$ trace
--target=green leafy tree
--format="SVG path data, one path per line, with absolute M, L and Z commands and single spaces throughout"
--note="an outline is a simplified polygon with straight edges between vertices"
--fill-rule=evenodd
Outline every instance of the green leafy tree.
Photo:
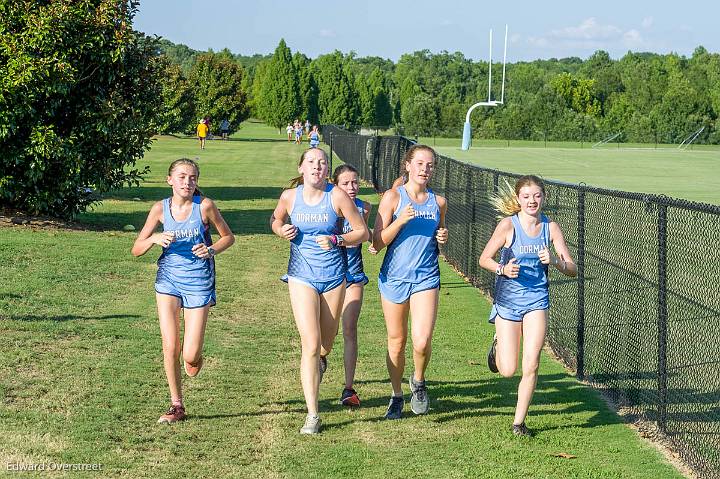
M 262 86 L 265 81 L 267 69 L 270 60 L 268 59 L 259 63 L 258 63 L 255 69 L 255 74 L 252 80 L 252 85 L 248 95 L 248 103 L 251 116 L 262 119 L 263 117 L 261 99 L 261 94 Z M 244 86 L 248 83 L 244 81 Z
M 152 134 L 157 131 L 157 115 L 162 105 L 161 63 L 157 59 L 157 41 L 131 29 L 138 2 L 56 0 L 52 2 L 20 0 L 0 3 L 0 157 L 0 200 L 4 205 L 34 213 L 70 217 L 98 200 L 97 194 L 129 184 L 138 184 L 144 174 L 133 166 L 150 146 Z
M 223 119 L 227 119 L 230 124 L 230 132 L 235 131 L 244 120 L 248 118 L 249 112 L 247 105 L 247 97 L 242 87 L 244 72 L 241 66 L 225 54 L 206 53 L 199 56 L 192 68 L 188 80 L 189 84 L 194 94 L 195 114 L 196 119 L 210 116 L 216 126 Z
M 370 103 L 364 103 L 361 99 L 362 110 L 368 126 L 382 127 L 386 128 L 392 123 L 392 109 L 390 103 L 389 91 L 385 75 L 379 67 L 375 67 L 365 82 L 367 95 L 366 99 Z
M 180 66 L 165 60 L 164 67 L 164 73 L 162 81 L 162 98 L 163 102 L 162 111 L 158 123 L 158 132 L 163 134 L 189 131 L 194 128 L 196 118 L 193 91 L 183 74 Z
M 336 51 L 330 54 L 322 55 L 313 62 L 314 75 L 317 81 L 319 93 L 318 98 L 319 119 L 322 124 L 341 124 L 353 125 L 357 124 L 356 94 L 350 79 L 345 71 L 343 57 L 340 52 Z
M 301 112 L 299 116 L 302 120 L 309 119 L 311 123 L 318 124 L 318 88 L 310 64 L 310 59 L 297 51 L 293 56 L 293 63 L 298 74 L 298 81 L 299 87 L 298 91 L 301 101 Z
M 426 93 L 421 93 L 406 101 L 402 108 L 401 116 L 404 128 L 408 134 L 416 136 L 431 136 L 438 130 L 438 106 L 436 101 Z
M 176 44 L 166 39 L 159 39 L 159 50 L 169 59 L 171 63 L 178 65 L 181 69 L 184 76 L 188 75 L 193 64 L 198 56 L 199 52 L 182 44 Z
M 279 129 L 283 127 L 290 121 L 300 118 L 302 111 L 302 104 L 299 92 L 299 80 L 297 72 L 292 60 L 291 52 L 282 38 L 279 44 L 265 68 L 262 80 L 258 83 L 259 89 L 256 103 L 260 117 L 269 124 Z

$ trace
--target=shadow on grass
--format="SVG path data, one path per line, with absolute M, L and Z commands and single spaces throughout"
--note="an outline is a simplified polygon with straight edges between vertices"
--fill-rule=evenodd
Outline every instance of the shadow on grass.
M 82 320 L 98 320 L 121 319 L 140 318 L 140 315 L 126 315 L 122 314 L 98 316 L 88 316 L 68 314 L 69 315 L 23 315 L 6 317 L 0 316 L 0 319 L 4 320 L 29 322 L 40 321 L 51 321 L 58 322 Z
M 292 143 L 295 141 L 288 142 L 286 137 L 282 138 L 252 137 L 235 137 L 231 136 L 226 140 L 222 140 L 221 136 L 217 135 L 210 139 L 206 139 L 206 149 L 212 149 L 212 145 L 215 143 L 230 142 L 259 142 L 263 143 L 270 142 L 281 142 Z M 171 137 L 175 139 L 196 142 L 199 146 L 199 139 L 195 136 L 173 134 L 161 135 L 167 137 Z M 303 144 L 308 145 L 305 141 Z
M 469 283 L 465 282 L 445 282 L 441 283 L 441 289 L 450 288 L 450 289 L 455 288 L 470 288 L 474 287 Z
M 208 186 L 206 187 L 200 186 L 203 195 L 216 201 L 229 201 L 260 200 L 269 199 L 274 200 L 278 199 L 283 189 L 283 186 L 235 186 Z M 133 200 L 137 198 L 142 201 L 157 201 L 169 197 L 172 192 L 171 188 L 164 184 L 161 186 L 146 186 L 127 188 L 111 191 L 104 195 L 103 199 L 126 200 Z
M 253 417 L 278 414 L 301 413 L 305 414 L 307 411 L 303 408 L 294 408 L 292 409 L 264 410 L 227 414 L 217 414 L 201 415 L 193 414 L 187 418 L 192 419 L 207 420 L 216 419 L 243 417 Z
M 270 216 L 274 210 L 268 209 L 243 209 L 239 210 L 221 210 L 221 214 L 235 235 L 270 234 Z M 126 213 L 85 213 L 79 220 L 84 225 L 91 229 L 99 231 L 121 231 L 125 225 L 133 225 L 136 231 L 140 230 L 143 226 L 147 217 L 147 211 Z M 215 235 L 214 228 L 210 228 Z
M 515 410 L 519 377 L 511 378 L 493 377 L 495 378 L 463 381 L 427 381 L 428 389 L 431 400 L 430 418 L 437 423 L 443 423 L 475 417 L 512 416 L 507 410 Z M 601 403 L 589 394 L 591 390 L 575 382 L 571 377 L 561 374 L 539 375 L 538 386 L 531 404 L 532 416 L 551 415 L 563 416 L 585 412 L 596 412 L 581 427 L 589 428 L 599 426 L 624 423 L 623 419 L 610 410 L 600 407 Z M 363 398 L 362 408 L 384 407 L 388 404 L 389 394 L 377 397 Z M 356 422 L 374 422 L 382 420 L 382 415 L 372 418 L 352 419 L 335 423 L 322 425 L 326 429 L 338 428 Z M 320 411 L 328 411 L 342 409 L 336 399 L 326 399 L 319 402 Z M 372 379 L 355 382 L 359 384 L 389 383 L 389 379 Z M 534 430 L 537 432 L 570 426 L 559 419 L 558 425 Z M 287 405 L 305 404 L 303 399 L 292 399 L 279 403 Z M 406 394 L 406 412 L 403 417 L 409 418 L 413 416 L 409 409 L 408 394 Z M 544 405 L 562 406 L 555 410 L 544 410 L 538 407 Z M 579 426 L 573 422 L 572 427 Z

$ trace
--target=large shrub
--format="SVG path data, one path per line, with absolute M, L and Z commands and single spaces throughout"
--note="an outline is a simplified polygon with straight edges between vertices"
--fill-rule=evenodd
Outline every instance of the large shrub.
M 85 0 L 17 1 L 0 3 L 0 199 L 4 205 L 30 212 L 67 217 L 85 209 L 98 198 L 95 194 L 125 185 L 138 183 L 144 172 L 133 167 L 150 145 L 150 138 L 156 127 L 156 112 L 161 110 L 162 96 L 156 42 L 133 30 L 132 21 L 137 9 L 137 1 Z

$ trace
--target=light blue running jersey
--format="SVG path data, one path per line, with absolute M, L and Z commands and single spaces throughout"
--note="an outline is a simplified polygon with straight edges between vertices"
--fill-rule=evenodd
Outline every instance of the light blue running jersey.
M 523 229 L 516 214 L 511 217 L 514 230 L 513 240 L 511 246 L 501 250 L 500 259 L 503 264 L 507 264 L 511 258 L 516 258 L 516 262 L 520 267 L 519 275 L 516 279 L 505 276 L 498 276 L 496 280 L 494 303 L 503 307 L 521 310 L 529 306 L 535 305 L 548 298 L 548 266 L 541 263 L 537 253 L 549 245 L 550 241 L 549 225 L 551 221 L 545 215 L 541 215 L 542 228 L 540 233 L 535 237 L 528 236 Z
M 411 203 L 415 211 L 415 217 L 403 226 L 395 238 L 387 248 L 380 272 L 380 276 L 388 279 L 416 283 L 435 276 L 439 277 L 438 246 L 435 236 L 440 223 L 440 210 L 433 192 L 428 188 L 427 201 L 421 205 L 411 201 L 404 186 L 400 186 L 397 190 L 400 195 L 400 202 L 393 214 L 393 220 L 397 219 L 398 214 L 404 209 L 406 205 Z
M 310 140 L 309 143 L 310 147 L 314 148 L 318 146 L 320 142 L 318 133 L 316 132 L 311 132 L 309 135 Z
M 202 222 L 200 205 L 202 200 L 202 196 L 193 196 L 192 212 L 185 221 L 176 221 L 173 217 L 171 211 L 171 198 L 163 199 L 163 232 L 174 232 L 174 240 L 163 251 L 157 262 L 158 268 L 156 283 L 168 282 L 176 286 L 178 290 L 194 294 L 203 294 L 215 290 L 215 264 L 213 258 L 207 259 L 200 258 L 191 252 L 193 246 L 203 243 L 209 246 L 212 244 L 209 227 Z
M 346 246 L 347 264 L 347 269 L 349 274 L 353 275 L 364 274 L 362 255 L 362 244 L 355 246 Z M 363 205 L 363 201 L 355 197 L 354 203 L 361 217 L 364 218 L 365 211 Z M 342 233 L 344 234 L 349 233 L 352 229 L 347 219 L 344 219 Z
M 298 228 L 298 234 L 291 242 L 290 256 L 287 274 L 292 277 L 300 278 L 310 281 L 329 281 L 344 277 L 347 269 L 345 256 L 340 248 L 334 248 L 324 251 L 316 241 L 316 236 L 340 234 L 341 219 L 334 210 L 331 195 L 333 185 L 329 183 L 318 205 L 307 205 L 303 199 L 303 185 L 299 185 L 296 189 L 296 195 L 293 210 L 290 216 L 292 224 Z

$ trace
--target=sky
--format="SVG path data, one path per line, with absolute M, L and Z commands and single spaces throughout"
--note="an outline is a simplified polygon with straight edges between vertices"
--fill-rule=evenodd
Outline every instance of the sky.
M 227 48 L 234 53 L 246 55 L 272 53 L 283 37 L 293 53 L 299 51 L 311 58 L 337 50 L 346 53 L 353 51 L 360 57 L 377 56 L 397 61 L 402 54 L 426 49 L 434 53 L 459 51 L 472 60 L 487 60 L 489 53 L 489 30 L 494 30 L 493 60 L 502 58 L 505 24 L 509 28 L 507 61 L 512 62 L 576 56 L 585 59 L 597 50 L 606 50 L 615 60 L 630 52 L 676 53 L 689 57 L 700 44 L 711 52 L 720 52 L 720 35 L 716 33 L 720 9 L 719 0 L 700 0 L 689 3 L 649 0 L 610 0 L 589 2 L 561 0 L 480 2 L 465 0 L 425 1 L 385 0 L 283 1 L 141 0 L 134 24 L 136 29 L 201 51 Z

